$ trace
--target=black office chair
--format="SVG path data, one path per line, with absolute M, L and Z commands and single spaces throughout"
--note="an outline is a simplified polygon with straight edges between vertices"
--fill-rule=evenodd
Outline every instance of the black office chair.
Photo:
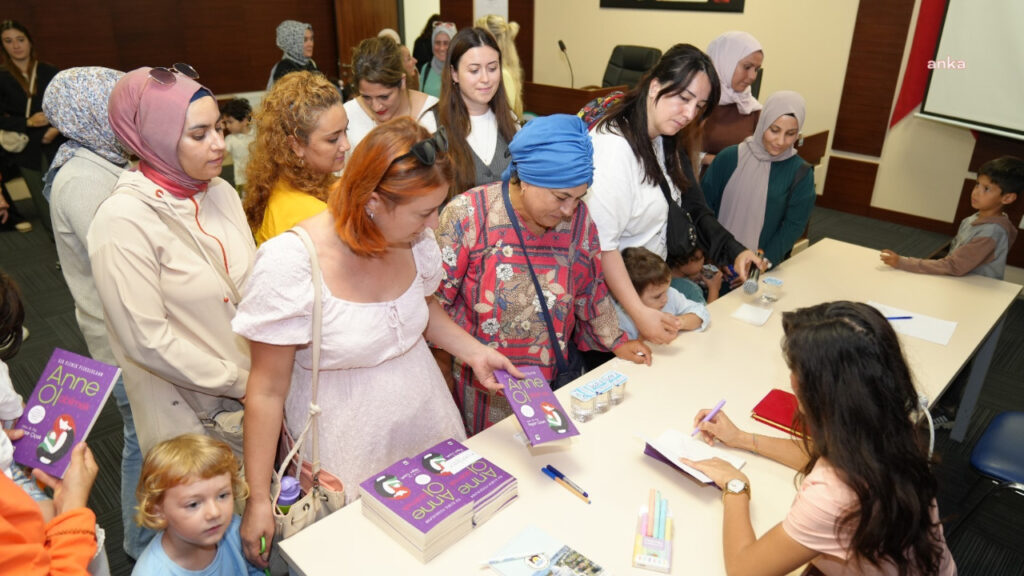
M 627 45 L 619 45 L 614 48 L 605 71 L 601 87 L 607 87 L 625 85 L 630 88 L 634 87 L 645 73 L 654 67 L 662 56 L 662 52 L 656 48 Z

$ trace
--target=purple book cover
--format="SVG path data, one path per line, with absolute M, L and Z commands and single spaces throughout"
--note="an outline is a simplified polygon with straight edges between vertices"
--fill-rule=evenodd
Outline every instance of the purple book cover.
M 485 458 L 481 457 L 454 439 L 448 439 L 415 456 L 413 460 L 420 463 L 421 468 L 427 472 L 433 480 L 442 483 L 452 492 L 472 501 L 475 509 L 493 499 L 495 494 L 515 480 L 513 476 Z
M 469 503 L 469 499 L 455 491 L 443 481 L 439 481 L 434 475 L 427 473 L 421 465 L 419 458 L 408 458 L 399 461 L 364 481 L 360 485 L 365 497 L 372 497 L 423 534 L 429 533 L 434 527 Z
M 70 463 L 70 454 L 72 447 L 86 438 L 120 374 L 120 368 L 57 348 L 52 355 L 31 395 L 27 400 L 24 413 L 17 426 L 25 431 L 25 435 L 14 443 L 14 458 L 17 463 L 32 468 L 38 468 L 53 476 L 62 478 Z
M 503 370 L 495 370 L 495 375 L 503 387 L 505 395 L 529 442 L 533 446 L 574 436 L 579 434 L 538 367 L 534 366 L 517 367 L 526 377 L 522 379 L 516 379 Z

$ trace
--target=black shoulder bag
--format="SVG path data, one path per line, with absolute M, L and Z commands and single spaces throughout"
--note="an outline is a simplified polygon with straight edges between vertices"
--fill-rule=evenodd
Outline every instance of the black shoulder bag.
M 659 179 L 659 184 L 668 205 L 666 232 L 666 245 L 668 255 L 680 258 L 688 258 L 698 246 L 697 230 L 689 213 L 683 209 L 671 196 L 668 184 L 663 175 Z

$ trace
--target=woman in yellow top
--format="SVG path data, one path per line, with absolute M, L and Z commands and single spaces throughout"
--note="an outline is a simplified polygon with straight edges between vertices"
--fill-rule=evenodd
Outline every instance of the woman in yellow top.
M 250 159 L 246 171 L 248 183 L 244 206 L 248 222 L 254 233 L 257 245 L 324 211 L 329 189 L 336 179 L 334 173 L 342 169 L 350 146 L 346 133 L 348 122 L 339 91 L 323 75 L 306 72 L 295 72 L 282 78 L 272 87 L 255 117 L 256 137 L 250 148 Z

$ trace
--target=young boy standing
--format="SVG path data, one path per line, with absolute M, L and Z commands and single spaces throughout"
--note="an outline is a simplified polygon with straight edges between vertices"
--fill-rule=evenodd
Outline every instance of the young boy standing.
M 632 247 L 623 250 L 622 257 L 630 279 L 644 305 L 675 316 L 679 331 L 704 330 L 710 319 L 710 314 L 704 305 L 687 299 L 682 293 L 671 287 L 672 274 L 668 264 L 655 254 L 643 247 Z M 637 328 L 629 316 L 619 304 L 615 302 L 620 328 L 632 339 L 638 338 Z
M 971 195 L 971 205 L 978 212 L 963 220 L 951 245 L 948 255 L 941 259 L 931 260 L 901 256 L 890 250 L 883 250 L 879 256 L 885 264 L 903 270 L 920 273 L 959 276 L 974 274 L 1000 279 L 1004 277 L 1007 254 L 1017 235 L 1017 228 L 1003 211 L 1004 207 L 1013 203 L 1019 194 L 1024 193 L 1024 160 L 1009 155 L 985 163 L 978 171 L 978 179 Z
M 223 117 L 227 134 L 225 138 L 225 146 L 233 161 L 234 171 L 234 182 L 236 190 L 243 196 L 246 182 L 246 169 L 249 157 L 249 146 L 255 137 L 250 128 L 252 109 L 247 99 L 243 98 L 236 98 L 225 104 L 223 111 Z

